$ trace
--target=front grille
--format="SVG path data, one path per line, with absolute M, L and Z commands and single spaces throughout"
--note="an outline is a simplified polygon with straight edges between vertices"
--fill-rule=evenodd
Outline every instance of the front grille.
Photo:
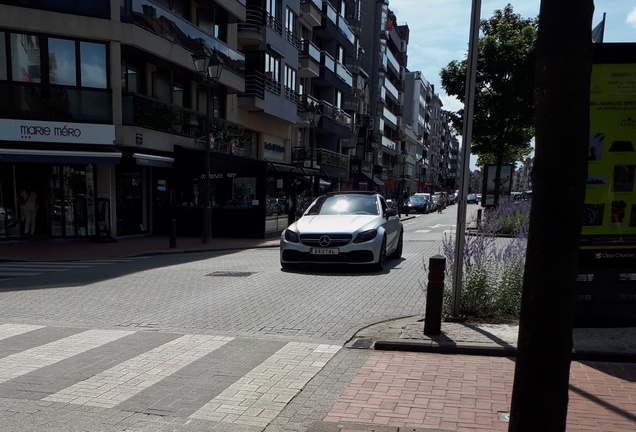
M 348 245 L 352 240 L 352 234 L 302 234 L 300 237 L 300 241 L 305 245 L 311 247 L 342 247 Z
M 304 252 L 293 250 L 283 250 L 283 260 L 287 262 L 321 263 L 349 263 L 353 264 L 372 263 L 374 258 L 372 251 L 354 251 L 346 253 L 341 253 L 337 255 L 314 255 Z

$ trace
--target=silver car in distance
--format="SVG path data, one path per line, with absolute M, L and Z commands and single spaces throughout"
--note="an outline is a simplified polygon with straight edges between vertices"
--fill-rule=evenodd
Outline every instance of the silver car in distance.
M 387 258 L 398 259 L 402 256 L 403 242 L 403 226 L 396 209 L 388 207 L 384 197 L 377 192 L 349 191 L 328 193 L 316 199 L 307 209 L 299 219 L 282 232 L 280 243 L 280 261 L 282 269 L 287 269 L 299 264 L 323 264 L 372 265 L 378 272 L 385 268 Z

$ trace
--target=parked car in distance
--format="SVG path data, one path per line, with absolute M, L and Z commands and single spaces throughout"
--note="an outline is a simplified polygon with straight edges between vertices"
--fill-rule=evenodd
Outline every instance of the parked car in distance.
M 371 265 L 377 270 L 382 270 L 385 266 L 388 258 L 398 259 L 402 256 L 403 242 L 403 226 L 396 209 L 388 206 L 383 196 L 376 192 L 364 191 L 350 191 L 346 192 L 331 192 L 317 198 L 307 209 L 299 219 L 282 232 L 280 242 L 280 264 L 284 270 L 300 264 L 332 265 L 336 264 L 357 265 Z
M 467 197 L 467 203 L 470 204 L 477 204 L 479 203 L 479 199 L 478 195 L 473 193 L 474 194 L 468 194 Z
M 426 214 L 430 212 L 431 208 L 430 195 L 426 194 L 415 194 L 410 196 L 405 204 L 405 208 L 404 211 L 410 213 L 417 213 Z

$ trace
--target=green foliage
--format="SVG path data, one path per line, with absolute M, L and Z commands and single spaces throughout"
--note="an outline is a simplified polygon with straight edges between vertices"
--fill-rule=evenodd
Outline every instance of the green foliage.
M 478 54 L 472 143 L 471 152 L 479 157 L 478 164 L 482 165 L 486 163 L 501 165 L 523 160 L 532 150 L 530 143 L 534 135 L 534 105 L 533 101 L 536 45 L 537 33 L 537 19 L 523 19 L 519 14 L 513 14 L 513 7 L 509 4 L 502 10 L 496 10 L 490 19 L 481 21 L 480 26 L 482 33 L 478 46 Z M 463 101 L 465 94 L 467 60 L 459 61 L 452 61 L 440 73 L 441 83 L 446 93 Z M 463 109 L 451 116 L 453 127 L 461 134 Z

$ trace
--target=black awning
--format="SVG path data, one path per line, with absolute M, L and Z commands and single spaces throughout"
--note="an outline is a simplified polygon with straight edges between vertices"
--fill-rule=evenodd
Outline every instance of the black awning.
M 384 186 L 385 184 L 385 182 L 380 179 L 379 178 L 372 175 L 370 175 L 363 171 L 362 173 L 366 179 L 373 181 L 375 185 L 380 186 Z
M 22 149 L 0 149 L 0 162 L 18 162 L 39 163 L 62 164 L 119 164 L 123 153 L 111 151 L 74 151 L 52 150 Z
M 308 175 L 306 174 L 313 175 L 306 172 L 307 168 L 305 168 L 298 166 L 284 163 L 280 162 L 267 161 L 268 168 L 278 172 L 291 173 L 295 173 L 297 174 Z M 316 170 L 311 170 L 314 171 L 319 172 Z
M 174 158 L 147 154 L 137 153 L 133 153 L 133 157 L 138 165 L 157 167 L 172 168 L 174 162 Z

